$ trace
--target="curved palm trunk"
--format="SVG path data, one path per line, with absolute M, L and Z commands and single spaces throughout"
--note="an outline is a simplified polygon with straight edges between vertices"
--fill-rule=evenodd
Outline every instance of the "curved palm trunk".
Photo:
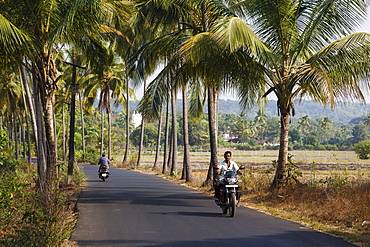
M 275 176 L 272 185 L 273 188 L 281 188 L 285 186 L 287 182 L 286 169 L 287 162 L 288 156 L 288 131 L 289 117 L 289 113 L 287 112 L 283 112 L 282 110 L 280 121 L 281 121 L 280 132 L 280 143 L 278 161 Z

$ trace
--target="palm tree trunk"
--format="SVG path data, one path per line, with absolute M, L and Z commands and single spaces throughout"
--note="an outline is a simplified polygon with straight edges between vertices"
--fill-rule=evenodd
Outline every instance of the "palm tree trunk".
M 70 133 L 69 140 L 69 158 L 68 167 L 67 182 L 68 184 L 72 184 L 73 180 L 73 172 L 75 164 L 75 150 L 76 152 L 75 145 L 75 105 L 77 89 L 76 78 L 77 75 L 76 66 L 73 66 L 72 69 L 72 85 L 71 83 L 72 92 L 70 104 L 71 104 L 70 113 L 70 128 L 69 135 Z M 74 57 L 74 62 L 75 60 L 75 55 Z
M 177 117 L 176 113 L 177 103 L 177 94 L 176 90 L 172 90 L 172 138 L 173 142 L 172 147 L 173 156 L 171 170 L 171 174 L 175 174 L 177 169 L 177 146 L 178 148 L 177 141 Z
M 143 146 L 144 140 L 145 123 L 144 117 L 142 117 L 141 120 L 141 125 L 140 136 L 140 140 L 138 154 L 137 163 L 137 167 L 139 167 L 141 159 Z M 143 89 L 143 90 L 145 94 L 146 86 L 146 80 L 144 80 Z
M 189 142 L 189 138 L 188 117 L 188 111 L 187 94 L 187 90 L 186 85 L 183 89 L 183 135 L 184 149 L 183 170 L 183 180 L 184 178 L 186 182 L 192 182 L 193 178 L 192 171 L 190 164 L 190 159 Z
M 278 161 L 275 176 L 271 187 L 274 188 L 281 188 L 285 186 L 287 182 L 286 169 L 288 154 L 288 131 L 289 117 L 289 113 L 283 111 L 282 110 L 280 122 L 281 120 L 280 133 L 280 143 Z
M 33 97 L 35 101 L 35 109 L 36 129 L 37 139 L 36 137 L 37 143 L 37 152 L 38 174 L 38 187 L 40 188 L 41 192 L 45 191 L 46 186 L 46 172 L 47 168 L 46 165 L 47 161 L 46 146 L 44 146 L 44 143 L 46 143 L 46 140 L 44 132 L 44 123 L 43 119 L 42 106 L 40 96 L 41 98 L 40 93 L 38 89 L 37 81 L 35 79 L 33 84 L 34 91 L 34 95 Z
M 161 142 L 161 136 L 162 120 L 162 110 L 160 113 L 159 123 L 158 124 L 157 141 L 155 157 L 154 165 L 153 166 L 153 170 L 156 170 L 158 165 L 157 166 L 158 162 L 158 161 L 160 150 L 161 144 L 160 146 Z
M 210 142 L 211 156 L 210 161 L 210 165 L 208 171 L 206 182 L 212 181 L 212 176 L 215 183 L 216 176 L 213 173 L 213 167 L 217 165 L 218 164 L 218 160 L 217 156 L 218 154 L 217 139 L 217 118 L 218 114 L 217 112 L 218 106 L 217 108 L 218 101 L 217 103 L 218 97 L 217 98 L 218 91 L 214 88 L 208 88 L 208 108 L 209 124 Z
M 82 127 L 81 131 L 82 139 L 82 148 L 83 152 L 82 157 L 85 162 L 86 156 L 85 133 L 84 116 L 82 104 L 82 97 L 80 93 L 79 94 L 79 98 L 80 102 L 79 107 L 80 105 L 81 122 L 81 127 Z
M 112 143 L 111 138 L 112 126 L 111 113 L 110 109 L 108 113 L 107 111 L 108 119 L 108 158 L 111 159 L 112 157 Z
M 100 150 L 100 154 L 103 154 L 104 152 L 104 110 L 101 110 L 101 137 Z
M 66 126 L 65 115 L 65 105 L 63 101 L 62 106 L 62 134 L 63 150 L 62 148 L 63 152 L 63 160 L 65 164 L 67 163 L 66 150 L 66 128 L 65 124 Z
M 15 143 L 15 159 L 19 160 L 19 144 L 18 146 L 19 140 L 19 133 L 17 125 L 16 116 L 12 114 L 13 128 L 13 139 Z
M 24 124 L 25 120 L 22 116 L 22 122 L 20 126 L 21 130 L 21 138 L 22 148 L 23 152 L 22 150 L 23 155 L 22 155 L 25 160 L 26 158 L 26 149 L 27 151 L 26 144 L 26 132 L 24 128 Z
M 26 106 L 25 116 L 26 126 L 26 133 L 27 135 L 25 137 L 27 141 L 27 146 L 26 150 L 27 156 L 27 160 L 28 164 L 31 164 L 31 141 L 30 132 L 31 132 L 29 124 L 29 118 L 27 108 Z
M 129 140 L 130 126 L 129 109 L 129 87 L 128 78 L 126 78 L 126 142 L 125 149 L 124 158 L 122 163 L 125 164 L 127 163 L 127 161 L 129 153 Z
M 167 154 L 169 135 L 169 104 L 167 101 L 166 110 L 165 127 L 164 149 L 163 163 L 163 167 L 162 172 L 164 175 L 167 171 Z
M 54 93 L 50 93 L 46 99 L 46 105 L 44 113 L 45 119 L 45 132 L 46 142 L 47 164 L 47 171 L 46 175 L 47 181 L 47 191 L 52 193 L 48 195 L 52 195 L 54 190 L 58 187 L 58 180 L 57 165 L 56 144 L 55 137 L 54 132 L 55 134 L 54 128 L 55 130 L 54 121 L 54 110 L 53 106 L 54 98 Z
M 35 143 L 36 150 L 40 150 L 39 143 L 39 136 L 37 126 L 37 122 L 35 110 L 35 105 L 31 99 L 34 97 L 31 95 L 31 91 L 29 86 L 29 82 L 28 78 L 26 74 L 25 68 L 22 64 L 19 69 L 20 70 L 22 86 L 22 88 L 25 89 L 21 91 L 26 93 L 24 95 L 25 99 L 25 105 L 28 107 L 31 120 Z M 38 168 L 40 165 L 38 164 L 42 164 L 45 162 L 42 160 L 44 156 L 40 155 L 38 151 L 37 152 L 37 157 Z M 32 138 L 29 138 L 28 150 L 29 154 L 29 164 L 31 161 L 31 150 L 30 145 L 31 147 L 30 139 Z M 28 136 L 30 135 L 30 131 L 28 127 Z

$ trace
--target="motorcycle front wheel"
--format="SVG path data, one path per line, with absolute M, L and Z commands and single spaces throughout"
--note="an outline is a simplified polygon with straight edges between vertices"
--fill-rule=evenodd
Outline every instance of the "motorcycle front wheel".
M 229 213 L 230 217 L 234 217 L 236 213 L 236 197 L 235 193 L 231 193 L 230 196 L 229 209 Z
M 222 212 L 223 214 L 227 214 L 228 210 L 228 208 L 226 207 L 222 207 Z

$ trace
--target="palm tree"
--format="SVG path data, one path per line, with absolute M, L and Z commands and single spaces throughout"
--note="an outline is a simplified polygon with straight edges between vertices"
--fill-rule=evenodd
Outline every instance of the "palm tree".
M 319 124 L 322 132 L 323 141 L 325 142 L 326 145 L 327 141 L 328 133 L 332 126 L 332 122 L 326 115 L 323 119 L 319 120 Z
M 211 159 L 209 173 L 206 180 L 210 182 L 212 175 L 212 167 L 218 163 L 217 152 L 217 139 L 218 131 L 217 127 L 218 105 L 218 97 L 220 90 L 224 89 L 222 83 L 225 78 L 221 73 L 224 60 L 219 53 L 198 66 L 194 66 L 197 60 L 202 58 L 199 54 L 208 53 L 216 42 L 208 38 L 208 33 L 216 20 L 230 14 L 231 13 L 226 6 L 218 1 L 192 1 L 164 1 L 159 4 L 155 1 L 142 1 L 141 13 L 152 26 L 156 28 L 164 24 L 166 28 L 161 28 L 164 32 L 155 40 L 143 48 L 142 53 L 153 54 L 157 54 L 156 60 L 165 60 L 166 62 L 163 70 L 148 87 L 147 92 L 140 104 L 140 108 L 144 114 L 151 114 L 158 116 L 160 110 L 164 102 L 170 100 L 169 89 L 177 88 L 181 88 L 181 81 L 185 81 L 189 84 L 202 82 L 202 86 L 206 89 L 208 101 L 208 108 L 211 154 Z M 198 103 L 203 101 L 198 99 Z M 178 80 L 171 80 L 175 78 Z
M 310 126 L 310 118 L 309 120 L 308 115 L 307 115 L 303 116 L 304 117 L 299 118 L 298 122 L 298 126 L 299 130 L 305 134 L 305 140 L 307 137 L 308 129 Z M 306 144 L 305 142 L 304 144 Z
M 217 30 L 220 43 L 229 50 L 240 63 L 239 73 L 231 74 L 232 79 L 239 84 L 239 95 L 244 106 L 256 101 L 253 96 L 264 91 L 264 98 L 271 93 L 275 94 L 280 116 L 280 146 L 276 172 L 272 187 L 279 188 L 287 184 L 286 166 L 288 161 L 288 128 L 290 115 L 294 116 L 295 110 L 293 100 L 297 98 L 310 98 L 320 103 L 334 107 L 336 99 L 346 101 L 353 99 L 365 101 L 361 88 L 368 87 L 370 35 L 366 33 L 352 33 L 358 25 L 366 16 L 366 1 L 358 0 L 305 0 L 301 1 L 289 0 L 271 2 L 270 0 L 253 0 L 241 2 L 236 11 L 242 18 L 230 17 L 223 19 Z M 248 25 L 244 20 L 250 21 L 252 25 Z
M 89 48 L 91 44 L 98 44 L 102 33 L 118 33 L 109 24 L 119 19 L 123 11 L 122 2 L 115 2 L 95 0 L 86 2 L 76 1 L 38 1 L 14 0 L 1 3 L 2 13 L 6 13 L 1 18 L 1 30 L 12 30 L 14 34 L 18 30 L 24 30 L 29 36 L 16 35 L 9 35 L 10 39 L 5 44 L 11 43 L 8 47 L 13 50 L 17 46 L 17 52 L 27 57 L 26 69 L 32 73 L 34 100 L 36 108 L 38 150 L 39 186 L 44 195 L 49 195 L 57 185 L 56 146 L 54 119 L 54 100 L 56 88 L 56 83 L 60 77 L 55 65 L 55 60 L 62 47 L 66 44 L 76 44 L 79 49 L 84 50 L 86 54 L 92 53 Z M 100 64 L 99 56 L 95 56 L 90 59 L 90 64 Z M 28 46 L 20 46 L 21 41 L 25 40 L 24 36 L 29 38 Z M 97 54 L 97 50 L 93 51 Z
M 127 103 L 127 99 L 125 96 L 125 89 L 127 85 L 125 70 L 125 66 L 121 59 L 115 51 L 115 46 L 111 45 L 110 47 L 107 47 L 106 59 L 106 63 L 102 63 L 99 68 L 94 68 L 93 72 L 85 77 L 82 84 L 85 89 L 84 93 L 86 97 L 90 98 L 91 105 L 95 99 L 99 97 L 99 108 L 102 112 L 103 117 L 103 111 L 107 112 L 108 121 L 108 157 L 112 158 L 111 145 L 111 111 L 112 99 L 115 99 L 115 103 Z M 104 139 L 103 141 L 104 133 L 103 129 L 104 118 L 102 118 L 102 138 L 101 142 L 103 145 Z

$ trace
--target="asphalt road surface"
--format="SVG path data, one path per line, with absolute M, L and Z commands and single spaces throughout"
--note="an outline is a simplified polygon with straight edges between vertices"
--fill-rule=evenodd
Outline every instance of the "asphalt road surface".
M 172 246 L 177 247 L 208 246 L 237 247 L 241 246 L 306 247 L 333 246 L 337 247 L 356 246 L 337 238 L 309 229 L 297 223 L 281 219 L 244 207 L 238 207 L 234 218 L 222 214 L 221 210 L 214 202 L 213 198 L 198 191 L 170 182 L 159 177 L 128 170 L 110 168 L 111 176 L 104 182 L 98 178 L 97 173 L 98 166 L 83 165 L 87 180 L 77 205 L 79 212 L 79 219 L 71 240 L 77 242 L 78 246 Z

